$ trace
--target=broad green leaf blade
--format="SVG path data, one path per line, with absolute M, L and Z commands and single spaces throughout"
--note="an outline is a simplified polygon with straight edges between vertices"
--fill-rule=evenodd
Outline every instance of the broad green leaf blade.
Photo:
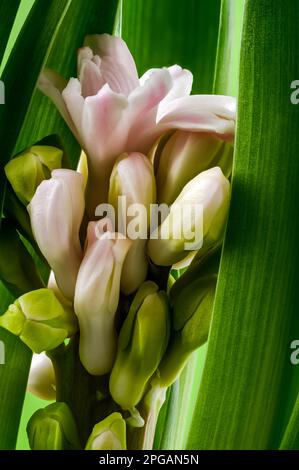
M 217 42 L 217 37 L 219 21 L 220 0 L 162 0 L 158 5 L 156 0 L 123 0 L 122 19 L 122 36 L 127 43 L 137 63 L 139 73 L 143 74 L 148 68 L 168 66 L 176 63 L 192 71 L 194 79 L 193 93 L 209 93 L 212 89 Z
M 281 450 L 299 450 L 299 394 L 298 394 L 296 402 L 287 427 L 282 440 L 280 447 Z
M 219 32 L 218 37 L 218 42 L 215 73 L 214 80 L 214 88 L 213 92 L 216 94 L 224 94 L 232 96 L 237 96 L 238 92 L 239 66 L 242 28 L 244 5 L 244 0 L 222 0 L 221 7 Z
M 13 23 L 21 0 L 2 0 L 0 4 L 0 65 L 2 60 L 3 56 L 7 43 Z
M 277 0 L 251 0 L 246 2 L 241 53 L 237 137 L 233 174 L 232 200 L 218 284 L 212 325 L 205 368 L 192 426 L 187 445 L 188 449 L 265 449 L 274 447 L 275 436 L 281 433 L 282 420 L 278 419 L 279 409 L 283 404 L 281 398 L 288 389 L 292 379 L 284 374 L 288 361 L 290 333 L 296 319 L 298 329 L 299 229 L 299 194 L 297 189 L 299 184 L 299 108 L 290 103 L 290 83 L 299 73 L 298 55 L 299 39 L 299 4 L 295 2 L 281 2 Z

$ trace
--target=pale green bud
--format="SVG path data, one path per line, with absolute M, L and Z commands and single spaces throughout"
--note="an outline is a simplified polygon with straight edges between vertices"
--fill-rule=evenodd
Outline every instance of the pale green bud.
M 63 402 L 57 402 L 35 412 L 27 424 L 27 431 L 30 447 L 33 450 L 80 450 L 81 446 L 80 445 L 76 424 L 72 414 L 68 406 Z
M 162 291 L 158 291 L 158 287 L 155 283 L 148 281 L 141 285 L 131 305 L 129 313 L 122 327 L 119 338 L 117 356 L 110 378 L 110 392 L 115 402 L 119 404 L 122 408 L 131 410 L 138 404 L 144 393 L 146 385 L 148 381 L 157 368 L 162 358 L 168 343 L 169 335 L 169 308 L 166 294 Z
M 125 421 L 120 413 L 115 412 L 110 415 L 100 422 L 95 425 L 90 436 L 89 437 L 86 445 L 85 450 L 126 450 L 126 425 Z
M 72 310 L 61 305 L 54 292 L 45 288 L 32 291 L 19 297 L 14 303 L 10 305 L 6 313 L 0 317 L 0 326 L 8 330 L 19 337 L 33 352 L 38 353 L 53 349 L 62 343 L 65 339 L 74 335 L 77 330 L 77 320 Z
M 201 173 L 190 181 L 184 188 L 171 207 L 169 214 L 158 228 L 152 232 L 151 237 L 148 243 L 148 253 L 151 259 L 156 265 L 167 266 L 177 263 L 185 258 L 193 251 L 199 251 L 202 255 L 211 249 L 211 247 L 218 245 L 223 236 L 229 205 L 230 184 L 218 166 Z
M 13 225 L 6 219 L 2 219 L 1 223 L 0 238 L 0 279 L 11 293 L 16 296 L 19 296 L 29 291 L 43 287 L 43 282 L 40 277 L 35 264 L 30 254 L 21 240 L 19 235 Z
M 173 310 L 173 318 L 171 340 L 158 370 L 159 384 L 162 387 L 168 387 L 176 380 L 193 351 L 197 349 L 207 341 L 211 320 L 216 286 L 217 276 L 216 272 L 219 260 L 218 253 L 205 267 L 203 276 L 198 277 L 198 268 L 186 272 L 183 276 L 176 281 L 170 291 L 170 299 Z
M 36 189 L 43 180 L 50 178 L 52 170 L 61 168 L 62 158 L 63 154 L 62 150 L 51 146 L 39 146 L 37 145 L 30 148 L 20 154 L 11 160 L 5 167 L 6 176 L 19 199 L 25 206 L 29 203 L 34 195 Z
M 229 143 L 224 141 L 212 134 L 177 130 L 170 136 L 166 142 L 161 141 L 157 147 L 153 156 L 156 170 L 157 192 L 157 196 L 158 202 L 169 204 L 173 203 L 185 185 L 198 174 L 212 167 L 219 166 L 227 177 L 231 173 L 233 146 Z

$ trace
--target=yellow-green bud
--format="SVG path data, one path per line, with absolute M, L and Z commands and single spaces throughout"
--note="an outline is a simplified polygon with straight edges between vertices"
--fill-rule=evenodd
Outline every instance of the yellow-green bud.
M 43 288 L 25 294 L 18 298 L 14 303 L 10 305 L 6 313 L 0 317 L 0 326 L 1 326 L 19 337 L 33 352 L 38 353 L 53 349 L 62 343 L 65 339 L 74 335 L 77 330 L 77 320 L 72 310 L 61 305 L 54 292 L 49 289 Z
M 30 447 L 33 450 L 80 450 L 81 447 L 75 421 L 69 407 L 63 402 L 57 402 L 35 412 L 28 422 L 27 431 Z
M 39 184 L 45 179 L 50 178 L 52 170 L 60 168 L 63 154 L 62 150 L 51 146 L 39 146 L 37 145 L 30 148 L 20 154 L 11 160 L 5 167 L 6 176 L 19 199 L 25 205 L 29 204 Z
M 29 291 L 43 287 L 43 282 L 40 277 L 36 268 L 36 266 L 30 254 L 21 240 L 19 235 L 13 225 L 6 219 L 2 219 L 0 233 L 0 279 L 11 293 L 16 296 L 19 296 Z
M 204 275 L 200 277 L 196 277 L 198 269 L 187 271 L 173 286 L 170 291 L 170 299 L 173 310 L 173 329 L 169 346 L 160 365 L 158 370 L 159 384 L 162 387 L 168 387 L 176 380 L 185 365 L 191 354 L 195 350 L 205 343 L 208 337 L 210 326 L 216 286 L 217 276 L 216 271 L 219 258 L 214 255 L 214 259 L 208 262 L 206 267 L 205 265 Z M 192 281 L 192 275 L 196 275 Z
M 100 422 L 95 425 L 90 436 L 89 437 L 86 445 L 85 450 L 126 450 L 126 425 L 125 421 L 120 413 L 115 412 L 110 415 Z
M 151 259 L 156 265 L 165 266 L 169 266 L 181 261 L 193 252 L 199 251 L 202 255 L 214 246 L 219 244 L 223 236 L 229 204 L 230 186 L 229 182 L 223 174 L 219 167 L 215 167 L 201 173 L 194 178 L 186 185 L 170 208 L 170 212 L 160 226 L 152 232 L 148 245 L 148 253 Z
M 157 368 L 162 358 L 168 343 L 169 335 L 169 308 L 166 294 L 162 291 L 158 291 L 158 286 L 154 283 L 149 281 L 142 284 L 137 292 L 131 305 L 129 313 L 122 327 L 119 338 L 117 356 L 110 378 L 110 392 L 115 402 L 119 404 L 122 408 L 130 410 L 138 404 L 144 393 L 146 385 L 148 381 Z
M 212 134 L 206 133 L 177 130 L 170 136 L 166 142 L 161 141 L 157 147 L 153 156 L 156 169 L 157 193 L 158 202 L 168 204 L 172 204 L 183 188 L 190 180 L 203 171 L 215 166 L 219 166 L 227 177 L 231 171 L 233 147 L 230 143 L 224 141 Z

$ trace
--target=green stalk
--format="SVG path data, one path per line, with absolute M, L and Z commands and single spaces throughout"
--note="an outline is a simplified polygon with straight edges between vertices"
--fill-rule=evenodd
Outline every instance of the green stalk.
M 281 434 L 283 421 L 278 417 L 283 395 L 288 392 L 292 377 L 286 378 L 284 372 L 288 364 L 290 332 L 298 313 L 299 303 L 298 285 L 299 271 L 299 221 L 298 217 L 299 197 L 298 189 L 299 181 L 299 108 L 290 103 L 290 84 L 299 74 L 298 60 L 299 34 L 299 3 L 290 1 L 266 0 L 246 0 L 241 55 L 237 135 L 233 173 L 231 206 L 220 271 L 205 369 L 187 445 L 188 449 L 267 449 L 275 447 L 275 436 Z

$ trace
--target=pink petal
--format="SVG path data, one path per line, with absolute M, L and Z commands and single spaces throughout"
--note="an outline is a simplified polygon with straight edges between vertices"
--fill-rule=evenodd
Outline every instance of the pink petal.
M 226 119 L 235 119 L 236 109 L 236 101 L 233 97 L 221 95 L 194 95 L 190 96 L 179 98 L 163 106 L 162 104 L 158 111 L 157 122 L 168 122 L 172 120 L 177 116 L 181 116 L 185 114 L 190 116 L 195 115 L 197 111 L 200 112 L 204 111 L 209 112 Z
M 102 87 L 106 83 L 100 71 L 100 65 L 95 63 L 91 49 L 85 47 L 80 50 L 78 54 L 78 77 L 81 84 L 82 90 L 82 95 L 84 98 L 88 96 L 95 95 Z
M 87 202 L 89 215 L 93 215 L 96 206 L 107 199 L 109 179 L 115 160 L 125 149 L 127 139 L 129 122 L 127 116 L 128 101 L 123 95 L 114 93 L 106 83 L 96 96 L 86 97 L 81 116 L 82 125 L 80 130 L 88 157 L 89 175 L 87 190 Z
M 130 118 L 131 126 L 126 151 L 132 151 L 137 150 L 146 153 L 149 149 L 159 133 L 160 132 L 156 125 L 156 117 L 158 106 L 161 101 L 169 92 L 172 86 L 172 80 L 169 71 L 165 68 L 160 69 L 154 69 L 150 70 L 142 77 L 140 81 L 142 85 L 132 92 L 129 97 L 130 111 Z
M 68 125 L 75 137 L 79 140 L 79 137 L 75 126 L 71 116 L 66 106 L 62 96 L 62 92 L 68 82 L 64 79 L 55 72 L 50 70 L 46 69 L 41 74 L 38 81 L 38 86 L 39 90 L 52 100 L 55 105 L 65 121 Z
M 173 86 L 165 98 L 164 97 L 163 103 L 169 102 L 178 98 L 190 95 L 192 87 L 193 80 L 193 76 L 191 72 L 186 69 L 182 69 L 179 65 L 174 65 L 167 68 L 171 76 L 173 82 Z
M 82 252 L 79 237 L 79 232 L 84 212 L 84 187 L 82 175 L 75 171 L 63 169 L 64 170 L 53 170 L 52 177 L 48 180 L 44 180 L 38 187 L 28 207 L 33 233 L 41 251 L 47 260 L 55 275 L 58 286 L 66 298 L 72 299 L 74 294 L 76 279 L 82 256 Z
M 87 97 L 84 104 L 81 117 L 82 126 L 81 130 L 84 142 L 88 143 L 87 151 L 90 157 L 94 156 L 98 160 L 105 160 L 117 156 L 123 151 L 128 131 L 128 124 L 125 119 L 124 116 L 128 106 L 128 101 L 124 96 L 113 92 L 107 84 L 95 96 Z
M 109 85 L 112 90 L 118 93 L 122 93 L 128 96 L 131 91 L 138 87 L 139 84 L 136 66 L 133 58 L 125 42 L 121 38 L 105 34 L 97 35 L 87 36 L 85 39 L 85 45 L 90 47 L 96 56 L 97 54 L 101 59 L 101 73 L 105 80 Z
M 77 75 L 79 78 L 82 65 L 86 60 L 92 60 L 94 56 L 93 51 L 88 47 L 80 47 L 82 48 L 78 49 L 77 56 Z
M 161 125 L 167 129 L 174 128 L 200 132 L 200 131 L 211 132 L 225 136 L 229 139 L 234 135 L 234 124 L 236 108 L 236 100 L 231 97 L 219 95 L 195 95 L 177 99 L 169 103 L 159 106 L 157 117 L 157 124 Z
M 65 89 L 63 90 L 62 95 L 64 101 L 68 112 L 71 117 L 74 124 L 76 128 L 76 132 L 79 137 L 78 141 L 82 143 L 82 133 L 81 131 L 82 115 L 84 103 L 84 99 L 81 94 L 81 85 L 78 79 L 71 78 L 68 83 Z

